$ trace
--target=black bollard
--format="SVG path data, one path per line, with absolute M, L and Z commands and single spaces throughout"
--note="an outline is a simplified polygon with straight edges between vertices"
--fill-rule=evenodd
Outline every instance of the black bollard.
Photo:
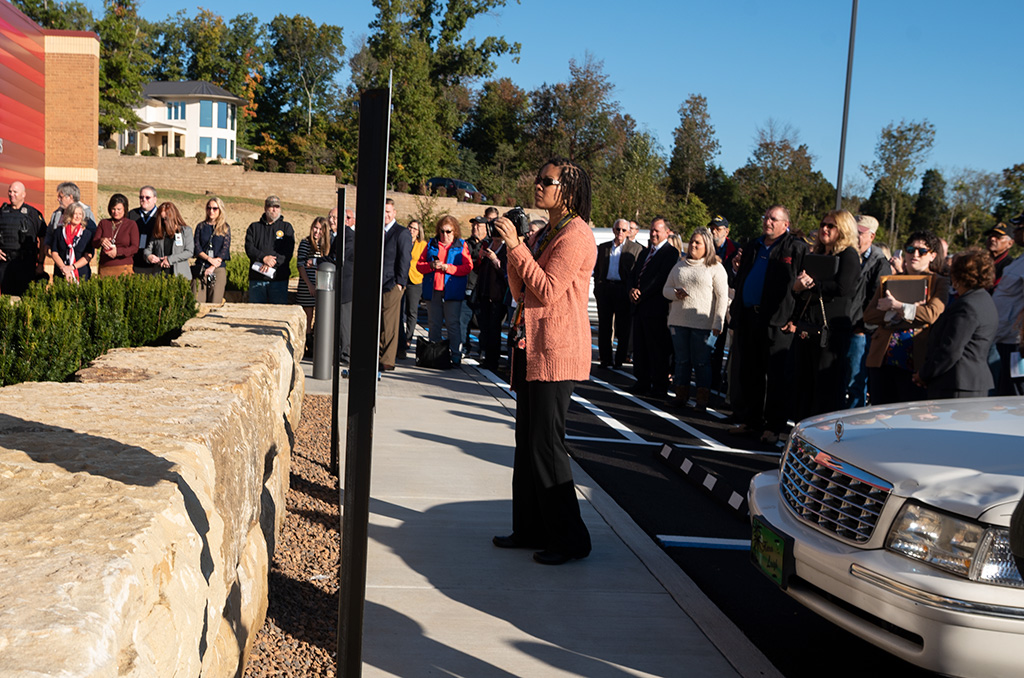
M 318 265 L 316 279 L 317 296 L 316 300 L 313 379 L 329 379 L 333 377 L 334 353 L 336 274 L 336 268 L 334 264 L 323 259 Z

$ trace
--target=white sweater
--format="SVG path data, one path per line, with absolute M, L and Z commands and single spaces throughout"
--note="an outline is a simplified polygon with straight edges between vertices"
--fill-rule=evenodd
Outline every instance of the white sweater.
M 706 266 L 702 260 L 692 260 L 684 257 L 673 268 L 667 278 L 663 290 L 663 295 L 671 301 L 667 322 L 668 326 L 678 326 L 700 329 L 722 331 L 729 300 L 727 274 L 720 262 L 711 267 Z M 678 300 L 675 293 L 676 287 L 686 291 L 688 295 L 682 300 Z

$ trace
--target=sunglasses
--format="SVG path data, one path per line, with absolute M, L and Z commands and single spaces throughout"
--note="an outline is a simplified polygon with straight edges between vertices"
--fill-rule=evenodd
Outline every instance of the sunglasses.
M 454 230 L 450 229 L 444 229 L 446 230 L 442 230 L 441 233 L 446 234 L 452 234 Z
M 221 209 L 217 206 L 214 206 L 210 205 L 212 206 L 208 206 L 205 208 L 209 211 L 218 211 Z
M 923 256 L 930 252 L 930 248 L 924 247 L 919 247 L 907 246 L 904 250 L 906 253 L 911 255 L 915 253 L 919 256 Z
M 537 176 L 535 180 L 535 184 L 545 187 L 554 186 L 560 185 L 560 181 L 552 177 L 544 176 Z

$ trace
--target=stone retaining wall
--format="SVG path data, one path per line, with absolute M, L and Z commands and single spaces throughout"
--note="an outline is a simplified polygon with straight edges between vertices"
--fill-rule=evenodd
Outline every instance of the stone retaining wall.
M 298 307 L 225 305 L 189 322 L 172 346 L 113 350 L 76 375 L 76 383 L 26 383 L 0 389 L 0 655 L 0 676 L 199 676 L 216 678 L 240 675 L 242 663 L 266 615 L 268 566 L 284 515 L 290 453 L 305 385 L 299 362 L 304 349 L 305 317 Z

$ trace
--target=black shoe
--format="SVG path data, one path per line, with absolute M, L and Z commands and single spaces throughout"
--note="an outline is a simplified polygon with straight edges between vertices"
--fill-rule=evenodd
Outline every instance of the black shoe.
M 560 565 L 574 559 L 580 559 L 585 558 L 587 554 L 581 555 L 568 555 L 545 549 L 534 553 L 532 558 L 538 563 L 548 565 Z
M 491 541 L 496 547 L 509 549 L 520 548 L 529 548 L 533 549 L 542 547 L 536 543 L 532 543 L 518 539 L 514 533 L 506 536 L 494 536 Z
M 635 382 L 635 383 L 626 388 L 625 391 L 634 395 L 647 395 L 650 391 L 649 387 L 640 383 L 641 382 Z

